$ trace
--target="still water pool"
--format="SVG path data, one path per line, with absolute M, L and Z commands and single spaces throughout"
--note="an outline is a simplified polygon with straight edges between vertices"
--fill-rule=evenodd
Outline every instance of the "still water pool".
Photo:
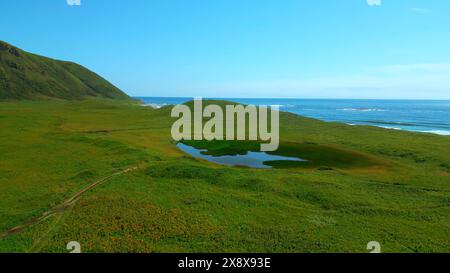
M 307 161 L 300 158 L 293 157 L 289 157 L 274 155 L 269 154 L 265 152 L 253 152 L 249 151 L 244 155 L 229 155 L 219 156 L 205 155 L 206 149 L 199 149 L 182 143 L 178 143 L 177 146 L 178 148 L 194 157 L 203 159 L 212 162 L 223 165 L 232 166 L 245 166 L 253 168 L 268 169 L 273 167 L 264 164 L 264 162 L 273 161 Z

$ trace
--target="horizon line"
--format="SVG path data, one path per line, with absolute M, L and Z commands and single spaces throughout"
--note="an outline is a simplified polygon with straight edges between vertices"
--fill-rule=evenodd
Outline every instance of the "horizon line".
M 425 98 L 421 99 L 395 98 L 312 98 L 290 97 L 284 97 L 280 98 L 272 97 L 216 97 L 194 96 L 136 96 L 130 95 L 131 98 L 170 98 L 189 99 L 193 99 L 199 97 L 203 99 L 277 99 L 296 100 L 294 99 L 301 100 L 375 100 L 398 101 L 450 101 L 450 98 L 446 99 L 435 99 Z

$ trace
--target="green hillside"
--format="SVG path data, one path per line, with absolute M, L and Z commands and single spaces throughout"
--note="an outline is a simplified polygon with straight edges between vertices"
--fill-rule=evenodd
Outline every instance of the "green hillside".
M 0 41 L 0 100 L 47 99 L 68 99 L 66 100 L 80 99 L 88 97 L 100 97 L 116 99 L 125 99 L 129 97 L 126 94 L 98 75 L 83 67 L 75 63 L 55 60 L 26 52 L 11 45 L 4 42 Z

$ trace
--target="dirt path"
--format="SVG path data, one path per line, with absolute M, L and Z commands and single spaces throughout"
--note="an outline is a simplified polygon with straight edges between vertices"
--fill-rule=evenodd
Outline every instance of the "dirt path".
M 53 216 L 61 213 L 65 211 L 69 207 L 77 202 L 83 194 L 116 176 L 124 174 L 138 169 L 138 167 L 131 167 L 98 180 L 92 184 L 81 190 L 71 197 L 60 204 L 43 213 L 42 215 L 31 219 L 23 224 L 10 229 L 0 234 L 0 240 L 14 234 L 18 233 L 31 226 L 40 223 Z

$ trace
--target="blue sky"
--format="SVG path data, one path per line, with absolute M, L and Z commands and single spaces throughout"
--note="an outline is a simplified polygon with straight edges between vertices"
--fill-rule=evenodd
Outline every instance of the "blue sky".
M 69 6 L 65 0 L 2 0 L 0 4 L 0 39 L 32 52 L 59 59 L 75 61 L 102 75 L 127 93 L 134 96 L 273 97 L 311 98 L 345 98 L 450 99 L 450 1 L 446 0 L 134 0 L 81 0 L 81 6 Z

